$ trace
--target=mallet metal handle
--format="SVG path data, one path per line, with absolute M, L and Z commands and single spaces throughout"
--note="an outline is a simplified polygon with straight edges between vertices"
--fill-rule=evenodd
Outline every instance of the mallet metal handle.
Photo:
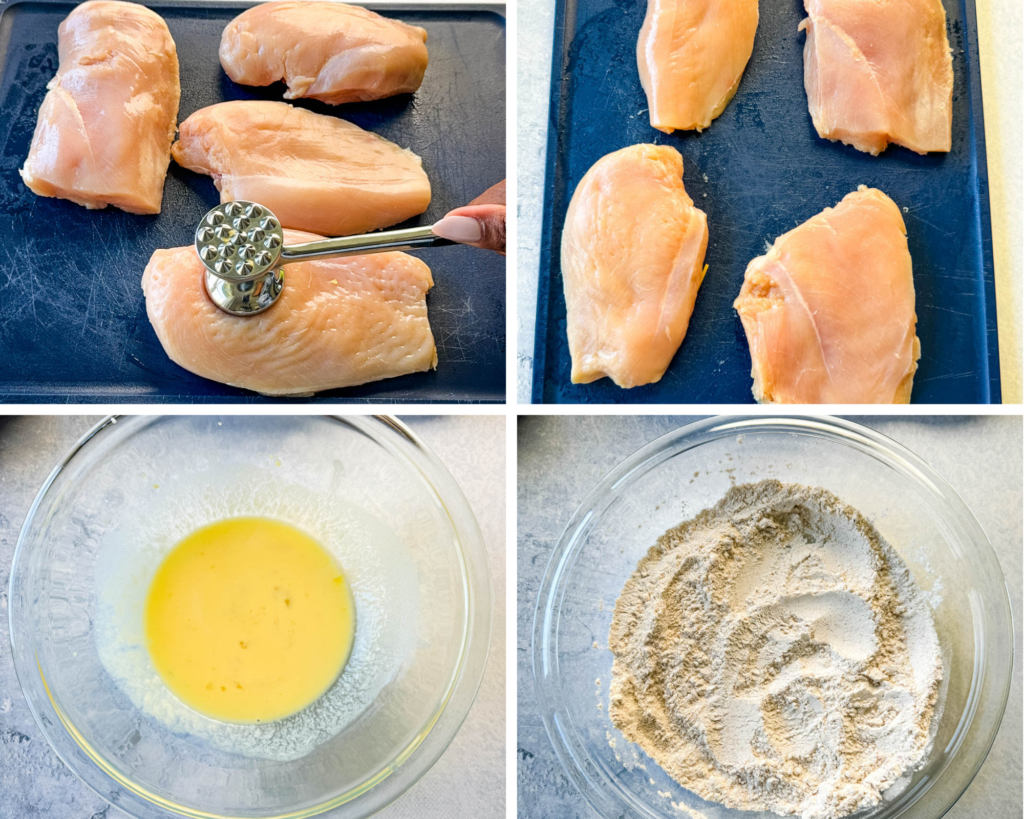
M 390 251 L 401 251 L 419 248 L 446 246 L 454 243 L 435 235 L 429 226 L 326 239 L 282 247 L 280 255 L 281 264 L 321 258 L 333 258 Z

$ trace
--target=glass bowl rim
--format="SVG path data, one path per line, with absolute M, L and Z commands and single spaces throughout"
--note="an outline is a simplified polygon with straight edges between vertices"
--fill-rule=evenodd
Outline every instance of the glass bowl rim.
M 531 646 L 533 688 L 546 734 L 565 773 L 589 805 L 604 819 L 623 819 L 627 816 L 658 817 L 657 813 L 629 798 L 596 765 L 576 730 L 563 698 L 558 650 L 558 627 L 562 598 L 576 558 L 594 524 L 631 481 L 678 454 L 721 439 L 753 432 L 787 432 L 826 440 L 854 448 L 907 477 L 913 478 L 944 500 L 950 516 L 975 535 L 982 546 L 979 557 L 999 579 L 999 621 L 1004 628 L 994 639 L 1010 658 L 1003 679 L 996 681 L 989 706 L 997 716 L 981 742 L 981 751 L 976 762 L 959 775 L 961 780 L 934 819 L 943 816 L 963 795 L 986 760 L 1000 728 L 1008 700 L 1014 665 L 1014 625 L 1005 576 L 985 531 L 958 493 L 926 462 L 903 445 L 885 435 L 847 419 L 828 416 L 781 415 L 712 416 L 681 425 L 642 446 L 607 472 L 581 502 L 558 538 L 542 576 L 534 612 Z M 985 662 L 973 669 L 969 698 L 979 688 L 993 684 Z M 975 727 L 976 701 L 965 726 L 962 719 L 954 735 L 960 734 L 957 752 L 971 728 Z M 901 808 L 900 816 L 916 799 Z
M 451 527 L 461 567 L 466 616 L 461 651 L 439 705 L 404 748 L 377 773 L 351 790 L 304 808 L 273 813 L 247 814 L 223 814 L 192 808 L 154 794 L 106 763 L 64 716 L 51 694 L 38 662 L 26 668 L 26 657 L 19 662 L 21 644 L 34 642 L 31 634 L 22 635 L 23 606 L 15 587 L 31 527 L 50 489 L 72 461 L 90 442 L 115 428 L 120 419 L 140 418 L 140 414 L 118 414 L 105 417 L 83 434 L 58 461 L 40 488 L 26 514 L 13 555 L 8 586 L 8 623 L 15 674 L 34 720 L 59 758 L 84 784 L 109 803 L 138 818 L 171 814 L 196 819 L 236 819 L 257 816 L 261 819 L 307 819 L 363 798 L 366 803 L 365 817 L 387 806 L 415 784 L 448 748 L 466 718 L 479 690 L 490 649 L 492 596 L 485 544 L 473 511 L 455 479 L 433 451 L 399 418 L 383 415 L 293 415 L 297 418 L 319 417 L 351 427 L 384 448 L 427 482 Z M 30 683 L 41 682 L 46 702 L 30 693 Z

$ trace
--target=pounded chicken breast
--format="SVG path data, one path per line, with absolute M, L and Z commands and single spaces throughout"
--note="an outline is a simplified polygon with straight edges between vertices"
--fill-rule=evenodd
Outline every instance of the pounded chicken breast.
M 760 402 L 794 404 L 831 403 L 908 403 L 921 345 L 916 335 L 915 293 L 905 225 L 898 206 L 880 190 L 863 187 L 777 239 L 767 254 L 750 261 L 735 307 L 743 323 L 751 353 L 754 397 Z
M 857 149 L 877 156 L 892 141 L 920 154 L 951 150 L 953 70 L 942 0 L 804 0 L 808 16 L 798 27 L 806 32 L 804 75 L 810 113 L 819 136 L 850 145 Z
M 657 381 L 662 377 L 683 340 L 704 273 L 704 256 L 708 239 L 707 219 L 686 193 L 682 179 L 682 156 L 673 148 L 654 145 L 637 145 L 608 154 L 593 165 L 576 188 L 569 206 L 562 235 L 561 266 L 568 315 L 567 328 L 574 383 L 588 383 L 606 376 L 625 389 Z
M 648 0 L 647 11 L 637 45 L 638 67 L 642 85 L 647 96 L 651 126 L 668 134 L 676 130 L 702 130 L 718 117 L 735 94 L 752 52 L 759 17 L 758 0 Z
M 208 298 L 203 282 L 205 269 L 193 246 L 155 251 L 142 278 L 148 316 L 165 351 L 173 361 L 198 376 L 269 395 L 307 395 L 324 390 L 356 385 L 434 368 L 438 359 L 427 315 L 426 295 L 433 283 L 430 269 L 421 260 L 400 252 L 293 263 L 285 268 L 285 287 L 277 302 L 264 313 L 247 317 L 232 316 L 218 309 Z M 317 240 L 319 236 L 287 230 L 284 239 L 288 245 Z

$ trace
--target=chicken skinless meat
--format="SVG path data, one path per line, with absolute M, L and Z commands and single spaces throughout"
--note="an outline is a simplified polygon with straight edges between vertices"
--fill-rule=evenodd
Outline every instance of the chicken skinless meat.
M 283 79 L 287 84 L 286 100 L 308 97 L 330 104 L 375 100 L 398 94 L 415 92 L 421 85 L 428 62 L 425 29 L 387 18 L 361 7 L 313 0 L 261 3 L 239 15 L 223 31 L 219 58 L 225 71 L 233 81 L 244 85 L 266 86 Z
M 861 186 L 833 208 L 829 208 L 778 238 L 766 254 L 749 262 L 741 291 L 734 304 L 742 321 L 751 353 L 754 397 L 760 402 L 785 404 L 852 403 L 908 403 L 921 346 L 916 335 L 915 294 L 905 226 L 898 206 L 881 191 Z
M 429 266 L 411 255 L 395 252 L 293 263 L 285 267 L 285 286 L 277 302 L 265 312 L 246 318 L 223 313 L 210 300 L 203 285 L 204 267 L 193 246 L 155 251 L 141 279 L 149 318 L 166 353 L 176 363 L 200 377 L 268 395 L 298 396 L 434 369 L 438 360 L 427 314 L 426 295 L 433 283 Z M 320 236 L 285 230 L 286 244 L 319 240 Z
M 214 104 L 189 116 L 180 126 L 179 139 L 171 149 L 176 162 L 188 169 L 213 176 L 223 202 L 242 200 L 257 202 L 271 209 L 285 227 L 335 236 L 361 233 L 393 225 L 426 211 L 431 199 L 430 183 L 417 155 L 347 121 L 272 101 L 234 101 Z
M 77 6 L 58 28 L 59 66 L 40 109 L 28 157 L 20 173 L 26 185 L 39 196 L 62 198 L 95 210 L 111 205 L 134 214 L 159 214 L 180 98 L 179 68 L 175 44 L 162 17 L 140 5 L 112 0 L 92 0 Z
M 567 309 L 567 333 L 572 362 L 572 383 L 588 383 L 607 376 L 619 386 L 627 388 L 660 381 L 683 340 L 705 270 L 704 257 L 708 239 L 706 214 L 696 208 L 684 189 L 682 157 L 673 147 L 639 144 L 611 153 L 593 165 L 577 186 L 568 209 L 562 234 L 561 266 Z
M 647 11 L 637 44 L 637 62 L 642 86 L 647 96 L 651 127 L 668 133 L 678 130 L 702 130 L 718 117 L 735 94 L 752 52 L 759 17 L 758 0 L 648 0 Z
M 804 76 L 809 109 L 817 133 L 825 139 L 842 142 L 876 156 L 892 141 L 920 154 L 951 150 L 953 71 L 942 0 L 804 0 L 808 16 L 798 28 L 807 32 L 804 53 Z

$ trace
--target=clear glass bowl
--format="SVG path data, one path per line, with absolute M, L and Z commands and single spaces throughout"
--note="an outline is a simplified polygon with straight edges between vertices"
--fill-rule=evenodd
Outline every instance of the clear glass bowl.
M 676 783 L 636 746 L 628 742 L 607 718 L 607 694 L 613 656 L 606 646 L 615 600 L 637 563 L 663 532 L 719 501 L 732 484 L 772 479 L 825 487 L 867 516 L 907 563 L 919 585 L 942 595 L 933 615 L 942 648 L 946 690 L 932 751 L 924 766 L 898 794 L 892 788 L 876 808 L 855 815 L 875 819 L 938 819 L 960 797 L 980 768 L 996 735 L 1007 702 L 1013 659 L 1013 625 L 1005 581 L 986 535 L 963 501 L 929 466 L 899 444 L 860 425 L 837 419 L 758 417 L 712 418 L 680 428 L 647 445 L 613 469 L 578 508 L 555 547 L 542 582 L 534 621 L 533 667 L 536 690 L 546 731 L 567 774 L 602 817 L 681 817 L 697 811 L 707 819 L 737 819 L 768 814 L 734 810 L 703 800 Z
M 443 465 L 409 429 L 394 419 L 257 416 L 110 417 L 84 436 L 53 471 L 30 510 L 15 553 L 10 584 L 10 625 L 15 667 L 35 720 L 63 761 L 97 793 L 134 817 L 308 817 L 337 807 L 339 816 L 364 817 L 378 810 L 409 788 L 440 756 L 464 720 L 480 684 L 489 640 L 491 602 L 485 551 L 478 526 L 465 497 Z M 135 706 L 104 669 L 96 643 L 97 584 L 94 569 L 100 545 L 147 510 L 155 491 L 171 491 L 198 475 L 223 474 L 225 469 L 245 476 L 270 469 L 280 485 L 356 507 L 396 535 L 417 584 L 404 655 L 394 658 L 396 670 L 359 716 L 304 757 L 286 763 L 220 751 L 192 735 L 174 731 Z M 213 492 L 245 492 L 245 484 L 217 487 Z

